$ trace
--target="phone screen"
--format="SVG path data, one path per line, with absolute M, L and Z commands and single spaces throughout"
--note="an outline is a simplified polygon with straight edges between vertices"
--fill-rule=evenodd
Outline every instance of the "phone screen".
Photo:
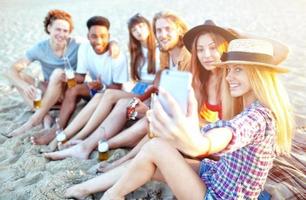
M 192 74 L 190 72 L 186 72 L 170 70 L 164 70 L 162 73 L 160 82 L 159 87 L 162 88 L 172 95 L 172 96 L 178 103 L 182 110 L 184 114 L 187 114 L 188 94 L 191 87 L 192 78 Z M 169 106 L 167 101 L 161 96 L 158 96 L 160 102 L 164 109 L 168 114 L 172 115 L 169 110 Z

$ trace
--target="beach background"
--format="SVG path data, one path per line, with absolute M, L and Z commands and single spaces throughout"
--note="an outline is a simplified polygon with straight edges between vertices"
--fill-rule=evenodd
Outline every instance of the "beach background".
M 10 85 L 5 77 L 8 69 L 16 60 L 24 55 L 25 51 L 37 42 L 47 37 L 43 29 L 43 20 L 49 9 L 62 9 L 70 13 L 73 17 L 75 28 L 72 35 L 86 37 L 87 30 L 86 25 L 87 19 L 94 15 L 101 15 L 107 17 L 111 23 L 110 34 L 119 41 L 122 51 L 126 52 L 128 39 L 127 22 L 132 15 L 139 13 L 151 20 L 156 12 L 164 10 L 172 10 L 186 20 L 190 27 L 201 24 L 207 19 L 213 19 L 218 25 L 236 28 L 252 34 L 281 41 L 290 47 L 290 53 L 283 65 L 289 67 L 291 71 L 289 74 L 281 75 L 295 109 L 296 122 L 299 127 L 306 127 L 306 22 L 306 0 L 259 0 L 255 1 L 247 0 L 221 0 L 217 1 L 203 0 L 136 0 L 132 1 L 126 0 L 87 0 L 0 0 L 0 132 L 6 134 L 23 124 L 31 115 L 18 93 Z M 90 160 L 82 161 L 70 158 L 63 161 L 49 161 L 43 158 L 40 153 L 41 146 L 32 146 L 29 141 L 29 136 L 35 133 L 43 127 L 39 126 L 21 136 L 8 140 L 0 134 L 0 200 L 7 200 L 11 199 L 20 200 L 33 199 L 37 200 L 52 199 L 61 199 L 66 188 L 72 184 L 78 183 L 94 176 L 92 166 L 96 164 L 96 154 L 92 155 Z M 171 191 L 162 184 L 156 183 L 150 183 L 128 196 L 128 199 L 172 199 Z M 34 63 L 26 70 L 30 73 L 40 76 L 41 72 L 38 64 Z M 125 150 L 117 150 L 112 152 L 112 160 L 124 155 Z M 86 198 L 89 199 L 98 199 L 101 194 Z

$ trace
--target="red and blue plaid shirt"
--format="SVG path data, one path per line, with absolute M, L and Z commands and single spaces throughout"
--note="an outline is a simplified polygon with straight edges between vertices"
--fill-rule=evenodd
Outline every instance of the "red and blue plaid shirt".
M 228 127 L 232 132 L 232 139 L 227 147 L 223 151 L 218 153 L 221 155 L 219 162 L 208 159 L 203 159 L 201 165 L 205 167 L 205 172 L 200 175 L 203 180 L 215 199 L 224 199 L 228 200 L 235 199 L 257 199 L 265 183 L 269 170 L 272 166 L 275 155 L 274 147 L 275 137 L 275 122 L 271 111 L 262 105 L 256 100 L 241 113 L 231 120 L 227 121 L 221 120 L 206 126 L 201 130 L 205 133 L 214 128 Z

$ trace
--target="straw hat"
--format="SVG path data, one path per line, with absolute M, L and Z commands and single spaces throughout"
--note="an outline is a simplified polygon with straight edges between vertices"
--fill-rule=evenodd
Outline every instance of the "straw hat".
M 238 64 L 255 65 L 259 67 L 269 68 L 279 73 L 285 73 L 289 71 L 287 68 L 279 66 L 273 64 L 273 48 L 272 44 L 267 41 L 256 39 L 235 39 L 230 42 L 227 53 L 223 53 L 221 58 L 222 62 L 220 63 L 215 63 L 215 65 L 220 67 L 225 66 L 229 64 Z
M 231 32 L 221 27 L 215 25 L 215 23 L 211 20 L 206 20 L 203 25 L 200 25 L 195 27 L 191 29 L 184 35 L 183 40 L 184 43 L 186 48 L 191 52 L 192 48 L 192 45 L 195 39 L 198 34 L 205 31 L 209 31 L 214 33 L 219 34 L 226 40 L 229 42 L 232 40 L 237 38 L 237 36 Z

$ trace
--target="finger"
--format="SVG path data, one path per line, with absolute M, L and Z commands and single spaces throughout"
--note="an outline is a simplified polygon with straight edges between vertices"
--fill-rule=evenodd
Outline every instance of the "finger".
M 159 95 L 160 95 L 167 101 L 167 105 L 170 113 L 172 115 L 173 119 L 180 119 L 185 116 L 182 110 L 179 105 L 173 97 L 167 92 L 161 88 L 159 90 Z
M 189 92 L 188 101 L 187 113 L 187 117 L 195 116 L 196 115 L 197 117 L 198 113 L 198 103 L 195 97 L 195 94 L 193 88 L 191 88 Z
M 158 98 L 154 99 L 154 109 L 152 109 L 153 113 L 153 114 L 155 121 L 153 121 L 153 124 L 156 120 L 157 121 L 164 126 L 167 127 L 168 124 L 172 122 L 172 118 L 167 114 L 161 105 L 158 99 L 156 99 Z

